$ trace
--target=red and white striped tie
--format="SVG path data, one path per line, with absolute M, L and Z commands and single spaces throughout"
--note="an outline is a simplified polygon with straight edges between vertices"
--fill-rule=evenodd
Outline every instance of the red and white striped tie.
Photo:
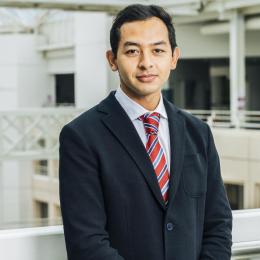
M 168 202 L 169 178 L 169 171 L 168 169 L 166 160 L 165 155 L 159 141 L 158 136 L 158 130 L 160 118 L 160 114 L 156 112 L 152 112 L 154 113 L 147 113 L 138 118 L 143 121 L 147 138 L 146 148 L 147 152 L 148 153 L 153 164 L 154 169 L 156 174 L 159 186 L 164 200 L 166 205 Z

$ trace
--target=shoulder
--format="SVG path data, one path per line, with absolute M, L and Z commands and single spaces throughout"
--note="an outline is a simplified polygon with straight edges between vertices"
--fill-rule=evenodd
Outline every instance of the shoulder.
M 80 114 L 62 127 L 60 134 L 60 138 L 67 136 L 76 136 L 81 137 L 89 135 L 95 129 L 96 129 L 99 122 L 100 112 L 97 110 L 98 104 L 90 109 Z
M 166 106 L 169 108 L 167 110 L 172 112 L 177 118 L 176 120 L 180 120 L 183 121 L 188 131 L 189 130 L 205 131 L 208 132 L 209 127 L 207 123 L 195 116 L 189 112 L 176 106 L 172 103 L 168 101 Z
M 211 130 L 208 124 L 197 117 L 186 111 L 180 110 L 180 115 L 183 119 L 185 123 L 186 134 L 189 138 L 189 139 L 194 141 L 194 139 L 197 143 L 204 144 L 202 145 L 206 148 L 208 145 L 209 140 L 209 136 L 211 136 Z
M 185 122 L 186 126 L 186 127 L 190 127 L 194 129 L 203 130 L 209 131 L 208 130 L 208 124 L 204 121 L 195 116 L 189 112 L 182 109 L 178 108 L 180 116 L 182 117 Z
M 172 112 L 173 122 L 179 124 L 183 124 L 183 128 L 182 128 L 187 141 L 191 143 L 195 143 L 200 146 L 207 147 L 208 145 L 209 137 L 211 136 L 211 132 L 210 128 L 208 124 L 197 117 L 186 111 L 180 108 L 169 102 L 167 102 L 168 110 Z
M 84 128 L 88 126 L 95 125 L 100 114 L 97 110 L 97 106 L 99 105 L 97 105 L 93 107 L 86 111 L 85 111 L 72 120 L 66 125 L 69 127 L 75 129 L 80 129 Z

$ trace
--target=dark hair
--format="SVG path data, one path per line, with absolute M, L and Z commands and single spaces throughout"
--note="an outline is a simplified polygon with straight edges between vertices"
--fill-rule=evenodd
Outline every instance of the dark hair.
M 113 22 L 110 32 L 110 43 L 113 53 L 116 58 L 117 54 L 120 38 L 120 29 L 123 24 L 128 22 L 139 21 L 145 20 L 154 17 L 156 17 L 162 20 L 166 26 L 168 31 L 169 40 L 171 47 L 172 53 L 177 45 L 176 43 L 175 30 L 173 25 L 171 16 L 160 6 L 152 5 L 133 4 L 128 6 L 122 10 L 118 13 Z

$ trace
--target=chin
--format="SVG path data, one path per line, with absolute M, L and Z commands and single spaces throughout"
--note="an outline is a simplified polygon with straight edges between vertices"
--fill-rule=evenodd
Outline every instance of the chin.
M 135 83 L 129 84 L 127 88 L 130 93 L 131 91 L 133 95 L 140 96 L 145 96 L 158 93 L 161 89 L 161 87 L 158 87 L 158 84 L 146 83 L 145 84 L 141 83 L 141 85 L 138 81 L 138 83 Z
M 145 95 L 155 94 L 161 91 L 161 88 L 157 86 L 149 85 L 145 85 L 147 86 L 143 87 L 141 91 L 139 92 L 141 92 Z
M 146 91 L 141 91 L 138 93 L 140 97 L 141 96 L 148 96 L 158 94 L 160 91 L 159 90 L 155 91 L 148 90 Z

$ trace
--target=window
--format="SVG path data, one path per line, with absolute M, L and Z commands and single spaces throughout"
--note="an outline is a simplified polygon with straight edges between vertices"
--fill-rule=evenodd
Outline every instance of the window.
M 256 208 L 260 208 L 260 184 L 257 184 L 255 187 L 255 192 L 256 190 L 255 194 L 256 206 Z
M 75 99 L 74 80 L 74 74 L 58 74 L 60 75 L 55 75 L 55 79 L 56 101 L 56 105 L 58 106 L 62 105 L 63 106 L 70 106 L 75 105 Z
M 225 184 L 225 186 L 227 194 L 231 207 L 232 211 L 233 210 L 243 209 L 243 205 L 244 191 L 243 185 L 231 184 Z
M 36 218 L 44 219 L 48 218 L 48 203 L 41 201 L 35 201 L 35 209 L 34 214 Z
M 40 175 L 47 176 L 48 174 L 48 160 L 37 160 L 39 161 L 35 161 L 34 164 L 35 174 Z

